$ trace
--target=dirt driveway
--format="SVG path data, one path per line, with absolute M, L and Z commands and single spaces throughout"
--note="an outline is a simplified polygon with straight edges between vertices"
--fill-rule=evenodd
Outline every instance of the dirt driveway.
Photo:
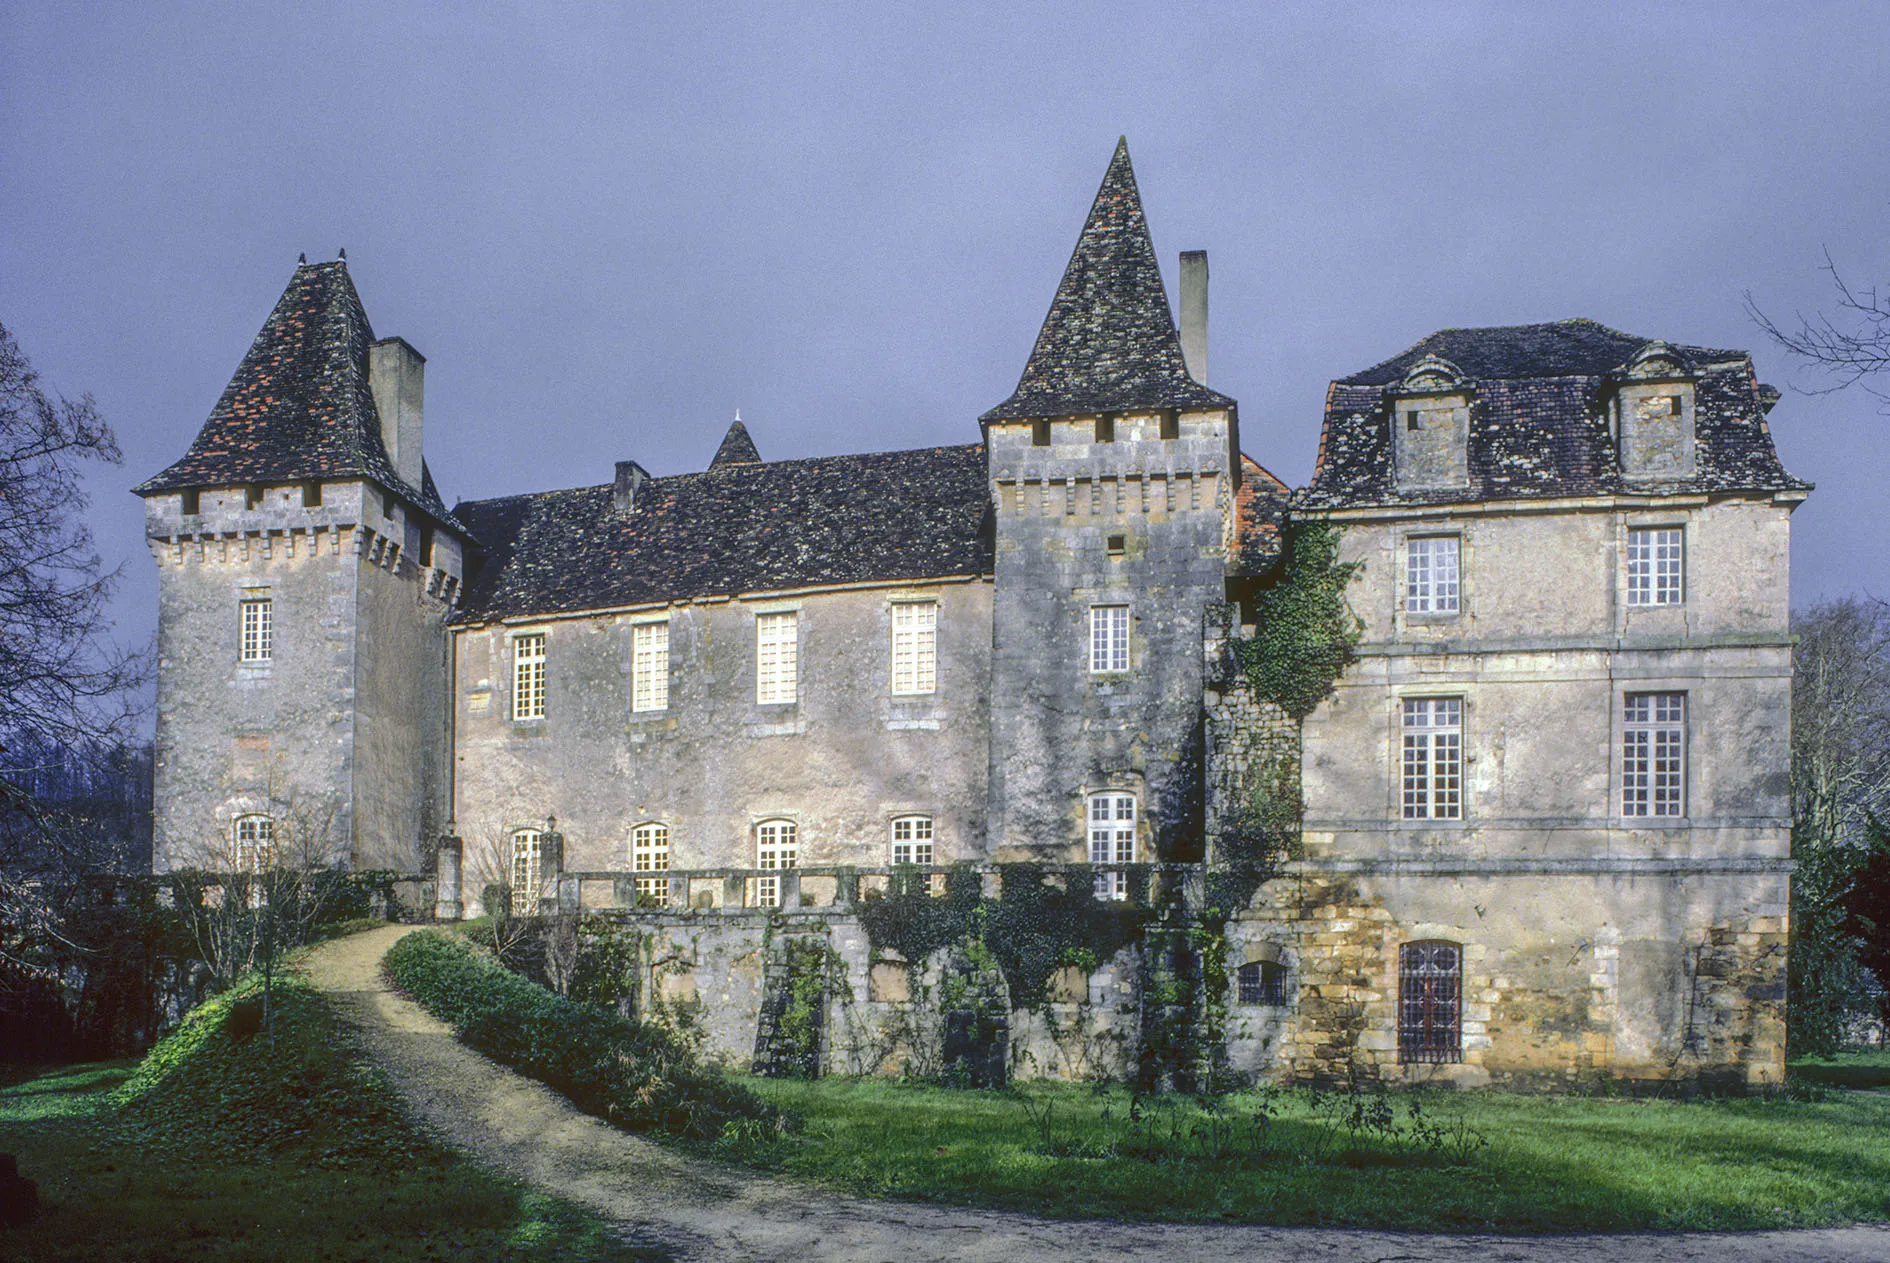
M 423 1128 L 452 1146 L 520 1181 L 575 1201 L 692 1260 L 832 1260 L 841 1263 L 1033 1263 L 1054 1260 L 1264 1260 L 1285 1263 L 1374 1263 L 1378 1261 L 1495 1260 L 1517 1263 L 1601 1259 L 1615 1263 L 1696 1260 L 1706 1263 L 1783 1263 L 1890 1260 L 1890 1228 L 1858 1228 L 1766 1233 L 1551 1237 L 1427 1236 L 1348 1230 L 1048 1220 L 1020 1214 L 872 1200 L 830 1193 L 683 1156 L 582 1114 L 549 1090 L 470 1051 L 419 1007 L 387 991 L 378 968 L 385 950 L 410 927 L 389 926 L 321 946 L 308 958 L 311 980 L 331 996 Z

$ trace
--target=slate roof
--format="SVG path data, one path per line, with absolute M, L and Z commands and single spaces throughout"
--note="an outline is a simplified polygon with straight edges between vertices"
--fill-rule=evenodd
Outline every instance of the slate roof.
M 980 418 L 985 422 L 1138 409 L 1231 407 L 1234 401 L 1194 381 L 1188 373 L 1139 196 L 1125 139 L 1118 145 L 1014 394 Z
M 1291 492 L 1286 484 L 1243 452 L 1240 457 L 1242 476 L 1235 500 L 1236 520 L 1236 541 L 1229 572 L 1238 576 L 1257 576 L 1266 573 L 1279 558 L 1281 550 L 1281 530 L 1290 506 Z
M 761 463 L 761 458 L 749 432 L 738 417 L 731 425 L 710 463 L 711 469 L 728 465 Z
M 380 484 L 450 527 L 465 530 L 444 506 L 423 465 L 422 487 L 412 487 L 396 474 L 382 442 L 380 420 L 368 381 L 368 349 L 376 340 L 344 262 L 301 263 L 185 456 L 133 490 L 146 494 L 196 487 L 361 477 Z
M 611 484 L 462 503 L 453 509 L 484 547 L 487 561 L 466 584 L 456 622 L 471 622 L 820 586 L 991 574 L 992 564 L 984 448 L 973 445 L 762 463 L 720 464 L 707 471 L 653 479 L 638 491 L 633 510 L 615 511 Z
M 1438 331 L 1392 359 L 1330 384 L 1314 480 L 1294 499 L 1297 506 L 1312 509 L 1573 496 L 1654 491 L 1667 493 L 1808 490 L 1811 485 L 1791 476 L 1778 460 L 1765 419 L 1766 389 L 1758 383 L 1748 353 L 1688 346 L 1665 347 L 1696 380 L 1696 473 L 1689 478 L 1654 484 L 1623 479 L 1605 409 L 1613 379 L 1651 341 L 1579 319 L 1544 324 Z M 1386 387 L 1402 382 L 1411 368 L 1428 355 L 1444 359 L 1461 371 L 1473 391 L 1468 452 L 1469 485 L 1463 489 L 1394 490 Z

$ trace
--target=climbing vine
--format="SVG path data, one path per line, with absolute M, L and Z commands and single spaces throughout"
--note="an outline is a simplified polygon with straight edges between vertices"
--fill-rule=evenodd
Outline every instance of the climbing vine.
M 1353 661 L 1363 625 L 1346 604 L 1345 589 L 1361 565 L 1338 561 L 1340 531 L 1324 521 L 1295 521 L 1284 529 L 1284 563 L 1278 581 L 1255 599 L 1256 636 L 1236 642 L 1236 652 L 1257 696 L 1277 704 L 1296 720 L 1304 717 L 1331 693 L 1341 673 Z

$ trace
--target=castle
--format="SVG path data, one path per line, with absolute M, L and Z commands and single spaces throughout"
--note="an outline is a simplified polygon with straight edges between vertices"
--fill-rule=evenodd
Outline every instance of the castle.
M 161 580 L 155 846 L 158 868 L 244 866 L 293 844 L 311 861 L 433 875 L 439 916 L 475 915 L 489 896 L 526 911 L 591 909 L 641 927 L 644 1005 L 691 1012 L 714 1051 L 761 1063 L 776 1039 L 788 942 L 818 941 L 828 960 L 815 1065 L 870 1072 L 916 1055 L 911 1012 L 944 976 L 978 974 L 961 950 L 914 961 L 870 934 L 864 910 L 893 895 L 1015 897 L 1019 881 L 1110 904 L 1199 910 L 1204 880 L 1262 778 L 1283 767 L 1297 785 L 1298 843 L 1219 922 L 1225 968 L 1209 970 L 1154 930 L 1102 953 L 1063 953 L 1030 1004 L 983 970 L 976 1030 L 999 1032 L 1016 1073 L 1083 1075 L 1123 1071 L 1164 1008 L 1217 1013 L 1217 1056 L 1247 1072 L 1315 1078 L 1361 1065 L 1394 1081 L 1553 1084 L 1591 1076 L 1754 1085 L 1781 1080 L 1789 849 L 1788 517 L 1810 489 L 1777 462 L 1749 355 L 1631 337 L 1588 321 L 1442 332 L 1330 387 L 1313 482 L 1293 493 L 1241 450 L 1237 404 L 1205 385 L 1206 257 L 1184 254 L 1176 329 L 1125 147 L 1118 147 L 1017 386 L 964 446 L 768 462 L 737 420 L 705 471 L 657 478 L 625 459 L 605 484 L 445 506 L 422 457 L 423 357 L 400 338 L 375 339 L 343 262 L 301 264 L 186 456 L 139 487 Z M 1240 661 L 1292 524 L 1329 523 L 1361 628 L 1354 659 L 1329 695 L 1299 721 L 1259 694 Z

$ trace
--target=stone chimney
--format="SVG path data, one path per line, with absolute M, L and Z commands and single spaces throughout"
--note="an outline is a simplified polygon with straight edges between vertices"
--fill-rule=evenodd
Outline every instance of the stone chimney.
M 1180 337 L 1186 366 L 1190 376 L 1201 385 L 1208 385 L 1208 347 L 1207 338 L 1209 269 L 1206 251 L 1201 250 L 1183 251 L 1180 256 Z
M 369 383 L 380 418 L 382 439 L 397 476 L 418 491 L 422 482 L 422 419 L 425 358 L 401 338 L 393 337 L 374 343 L 369 350 Z
M 613 494 L 613 507 L 616 512 L 627 513 L 634 509 L 637 496 L 651 476 L 635 460 L 616 461 Z

